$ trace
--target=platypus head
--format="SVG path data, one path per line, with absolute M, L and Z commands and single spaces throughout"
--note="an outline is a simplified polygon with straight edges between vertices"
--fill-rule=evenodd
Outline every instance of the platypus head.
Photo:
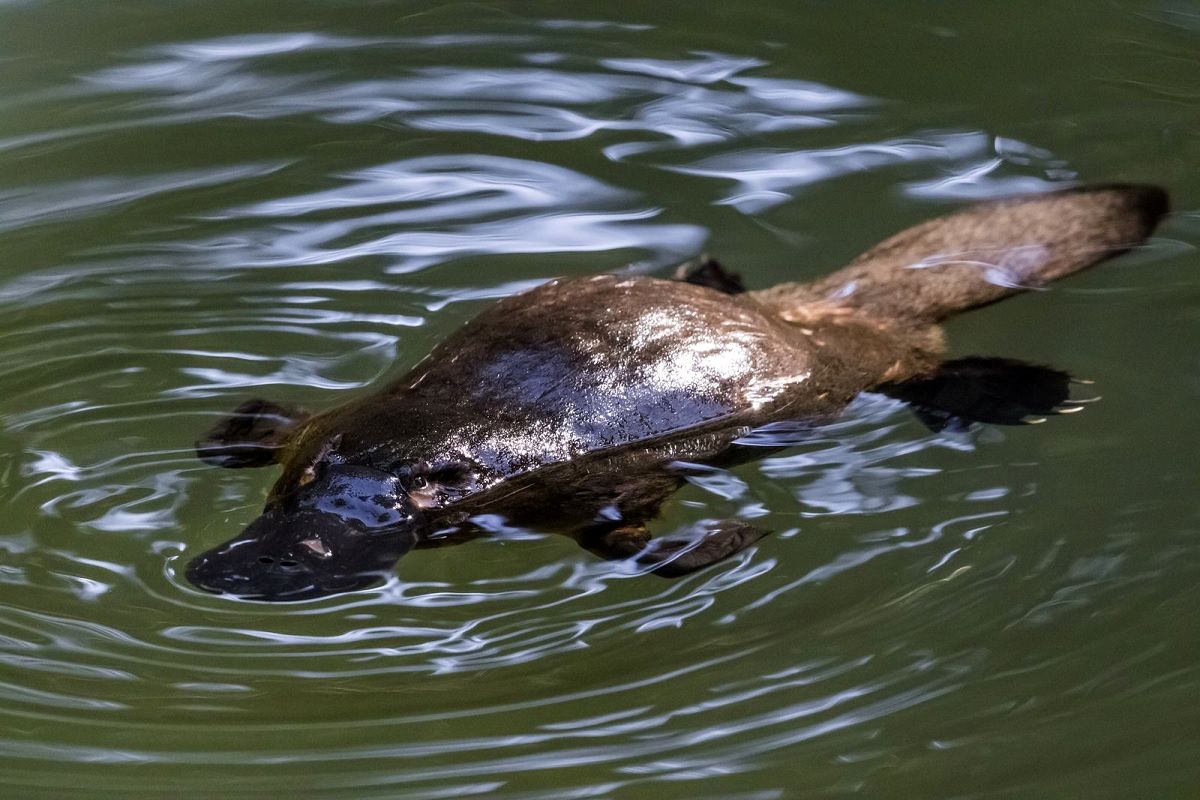
M 421 515 L 401 477 L 371 467 L 323 463 L 307 482 L 288 493 L 271 499 L 264 511 L 240 535 L 194 558 L 187 567 L 187 579 L 201 589 L 258 600 L 283 601 L 307 599 L 360 589 L 378 582 L 415 543 Z

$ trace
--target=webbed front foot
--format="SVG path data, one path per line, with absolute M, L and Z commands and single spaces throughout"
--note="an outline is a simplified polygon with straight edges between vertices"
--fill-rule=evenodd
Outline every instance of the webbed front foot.
M 245 402 L 207 431 L 195 444 L 198 457 L 210 464 L 229 468 L 260 467 L 275 463 L 280 450 L 297 427 L 312 415 L 302 408 L 287 406 L 256 398 Z
M 584 547 L 604 558 L 611 560 L 630 560 L 660 576 L 671 578 L 684 576 L 714 564 L 751 546 L 771 532 L 739 520 L 721 520 L 706 527 L 699 537 L 672 537 L 655 539 L 644 526 L 628 525 L 609 529 L 583 541 Z

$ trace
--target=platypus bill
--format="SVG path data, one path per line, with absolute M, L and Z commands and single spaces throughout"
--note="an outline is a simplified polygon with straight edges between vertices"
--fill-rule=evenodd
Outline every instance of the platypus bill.
M 934 429 L 977 422 L 1011 424 L 1071 409 L 1067 373 L 1001 358 L 943 359 L 942 319 L 1073 273 L 1142 243 L 1169 208 L 1165 191 L 1149 186 L 1114 184 L 982 204 L 913 227 L 872 248 L 843 269 L 819 280 L 750 291 L 713 261 L 694 263 L 671 280 L 629 275 L 561 279 L 500 301 L 450 336 L 409 372 L 371 394 L 317 415 L 259 399 L 245 403 L 196 443 L 201 459 L 224 467 L 283 466 L 260 515 L 238 536 L 190 561 L 186 577 L 201 589 L 261 600 L 299 600 L 364 588 L 381 581 L 408 550 L 465 540 L 485 532 L 477 521 L 498 516 L 514 524 L 567 533 L 590 552 L 668 577 L 691 573 L 752 545 L 766 532 L 740 520 L 719 520 L 691 536 L 654 539 L 646 526 L 684 479 L 685 465 L 729 466 L 764 453 L 736 441 L 766 423 L 795 420 L 814 425 L 835 419 L 859 392 L 876 390 L 904 400 Z

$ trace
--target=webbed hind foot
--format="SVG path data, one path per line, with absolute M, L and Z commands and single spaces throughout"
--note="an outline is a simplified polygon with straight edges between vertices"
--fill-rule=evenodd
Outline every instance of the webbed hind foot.
M 1011 425 L 1041 422 L 1048 416 L 1079 411 L 1087 401 L 1071 400 L 1070 395 L 1071 376 L 1064 371 L 1005 358 L 991 357 L 970 357 L 943 362 L 933 374 L 878 388 L 884 394 L 909 403 L 917 417 L 934 432 L 963 430 L 972 422 Z
M 739 274 L 728 272 L 719 262 L 707 255 L 702 255 L 698 258 L 685 263 L 676 268 L 673 276 L 675 280 L 707 287 L 723 293 L 733 295 L 743 293 L 747 290 Z

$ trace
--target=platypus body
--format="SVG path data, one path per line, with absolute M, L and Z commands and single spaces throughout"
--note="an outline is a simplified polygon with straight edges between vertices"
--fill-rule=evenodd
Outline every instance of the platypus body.
M 722 520 L 691 536 L 653 539 L 646 527 L 692 468 L 732 465 L 764 453 L 737 441 L 755 428 L 783 420 L 815 425 L 835 419 L 860 391 L 880 391 L 904 400 L 934 429 L 978 422 L 1010 424 L 1071 409 L 1067 373 L 1000 358 L 943 359 L 942 319 L 1077 271 L 1143 242 L 1167 210 L 1167 195 L 1156 187 L 1115 184 L 983 204 L 902 231 L 823 280 L 750 291 L 713 261 L 702 261 L 685 268 L 672 280 L 622 274 L 557 280 L 498 302 L 445 340 L 408 373 L 372 394 L 317 415 L 259 400 L 246 402 L 196 443 L 201 458 L 228 467 L 283 465 L 262 513 L 241 535 L 193 559 L 186 575 L 199 588 L 262 600 L 297 600 L 368 587 L 387 575 L 407 550 L 469 539 L 486 531 L 483 519 L 564 532 L 604 559 L 629 559 L 647 571 L 670 577 L 695 571 L 750 546 L 766 533 L 741 520 Z

